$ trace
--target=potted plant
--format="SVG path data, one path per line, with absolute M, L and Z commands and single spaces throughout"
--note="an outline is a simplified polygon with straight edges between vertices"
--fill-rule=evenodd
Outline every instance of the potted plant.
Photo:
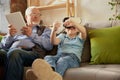
M 112 25 L 116 25 L 119 20 L 120 22 L 120 0 L 111 0 L 111 1 L 107 3 L 110 5 L 111 5 L 111 10 L 114 10 L 115 11 L 112 16 L 112 17 L 109 18 L 109 20 L 110 20 Z

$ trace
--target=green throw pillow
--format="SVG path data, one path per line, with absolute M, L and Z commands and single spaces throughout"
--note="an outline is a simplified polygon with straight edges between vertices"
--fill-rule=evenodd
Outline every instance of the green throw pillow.
M 0 36 L 0 43 L 2 39 L 2 36 Z
M 111 63 L 120 64 L 120 26 L 116 26 L 116 27 L 105 28 L 92 30 L 89 30 L 89 34 L 91 45 L 91 62 L 89 63 L 94 64 L 100 64 L 109 63 L 107 64 Z

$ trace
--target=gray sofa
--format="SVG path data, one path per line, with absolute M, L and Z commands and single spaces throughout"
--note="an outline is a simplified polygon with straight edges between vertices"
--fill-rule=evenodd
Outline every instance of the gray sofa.
M 78 68 L 76 68 L 68 69 L 65 74 L 64 79 L 65 80 L 120 80 L 120 64 L 98 64 L 94 65 L 96 64 L 92 65 L 94 64 L 88 64 L 90 63 L 91 55 L 91 47 L 89 36 L 88 36 L 85 42 L 83 52 L 81 63 L 80 67 Z M 94 22 L 86 23 L 85 26 L 86 27 L 87 31 L 91 29 L 101 28 L 108 27 L 108 28 L 112 26 L 111 25 L 109 21 L 104 21 L 100 22 L 100 21 L 98 22 Z M 31 77 L 32 78 L 33 78 L 32 74 Z
M 96 64 L 98 65 L 89 64 L 91 56 L 91 52 L 90 41 L 89 36 L 88 36 L 84 46 L 81 65 L 79 68 L 75 68 L 67 70 L 65 75 L 64 80 L 120 80 L 120 64 Z M 88 22 L 85 26 L 88 32 L 89 29 L 97 29 L 95 28 L 99 29 L 97 28 L 111 27 L 111 26 L 110 22 L 104 21 L 106 22 L 102 21 L 104 22 L 89 23 Z

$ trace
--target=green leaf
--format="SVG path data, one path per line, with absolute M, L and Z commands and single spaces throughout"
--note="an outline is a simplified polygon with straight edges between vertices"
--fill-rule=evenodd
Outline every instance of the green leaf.
M 119 15 L 115 17 L 118 18 L 116 19 L 120 20 L 120 15 Z

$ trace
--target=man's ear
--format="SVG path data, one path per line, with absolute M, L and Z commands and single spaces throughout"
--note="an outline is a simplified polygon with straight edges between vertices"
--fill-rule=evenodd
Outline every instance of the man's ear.
M 29 17 L 25 16 L 25 20 L 27 23 L 27 18 Z
M 27 16 L 25 14 L 25 18 L 27 21 Z

